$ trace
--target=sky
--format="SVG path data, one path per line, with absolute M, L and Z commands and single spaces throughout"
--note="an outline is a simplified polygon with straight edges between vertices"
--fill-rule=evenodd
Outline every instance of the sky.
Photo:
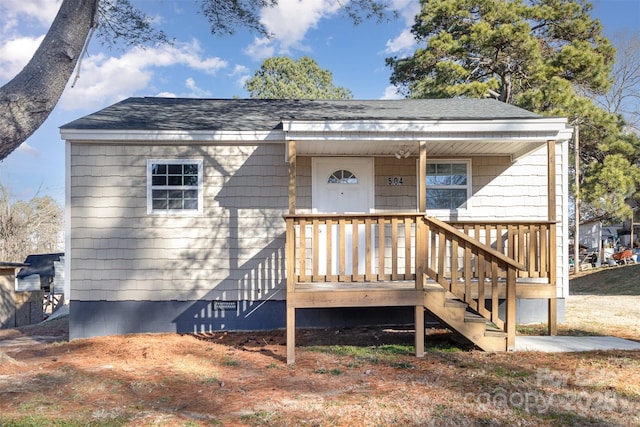
M 278 6 L 260 11 L 260 20 L 274 37 L 268 39 L 240 28 L 233 36 L 211 36 L 208 20 L 200 14 L 196 0 L 130 0 L 133 4 L 148 14 L 155 26 L 165 31 L 174 41 L 173 45 L 108 49 L 96 38 L 91 40 L 87 52 L 55 109 L 44 124 L 19 148 L 0 163 L 0 182 L 8 189 L 15 200 L 50 195 L 62 205 L 64 201 L 64 142 L 60 139 L 59 126 L 131 96 L 150 96 L 214 98 L 249 97 L 242 85 L 268 56 L 285 55 L 295 58 L 310 56 L 323 68 L 332 71 L 334 84 L 348 88 L 356 99 L 378 99 L 399 97 L 389 82 L 391 71 L 385 64 L 385 57 L 410 55 L 417 48 L 409 30 L 419 9 L 418 0 L 390 0 L 400 17 L 390 22 L 378 23 L 369 20 L 355 26 L 339 7 L 339 0 L 279 0 Z M 0 5 L 0 85 L 6 83 L 24 67 L 43 38 L 58 10 L 61 0 L 1 0 Z M 606 36 L 611 37 L 620 32 L 637 32 L 640 25 L 640 0 L 591 0 L 594 7 L 592 15 L 601 21 Z

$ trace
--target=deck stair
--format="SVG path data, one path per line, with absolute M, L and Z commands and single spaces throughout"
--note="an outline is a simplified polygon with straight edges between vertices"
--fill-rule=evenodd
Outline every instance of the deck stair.
M 459 299 L 453 294 L 436 283 L 427 283 L 424 288 L 424 306 L 427 312 L 433 316 L 450 329 L 458 333 L 478 347 L 485 351 L 505 351 L 507 347 L 507 334 L 478 313 L 471 309 L 467 303 Z

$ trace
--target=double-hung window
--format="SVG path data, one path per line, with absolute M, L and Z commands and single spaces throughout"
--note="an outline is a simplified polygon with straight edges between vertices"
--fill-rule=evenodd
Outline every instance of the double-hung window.
M 147 160 L 147 213 L 201 213 L 203 208 L 202 181 L 202 160 L 180 159 L 158 160 Z
M 427 209 L 434 210 L 442 210 L 453 211 L 461 209 L 467 209 L 471 193 L 470 161 L 466 160 L 444 160 L 431 162 L 427 163 L 426 184 L 426 197 Z

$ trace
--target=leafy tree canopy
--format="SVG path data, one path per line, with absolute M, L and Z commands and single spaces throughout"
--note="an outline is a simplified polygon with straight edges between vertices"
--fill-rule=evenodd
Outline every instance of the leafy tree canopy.
M 411 56 L 387 58 L 387 65 L 392 68 L 391 82 L 399 87 L 406 96 L 417 98 L 490 97 L 545 115 L 566 116 L 571 123 L 580 125 L 580 152 L 583 186 L 580 196 L 583 201 L 594 205 L 594 210 L 611 217 L 629 217 L 631 210 L 623 201 L 634 194 L 639 184 L 640 142 L 637 137 L 623 132 L 624 122 L 621 117 L 597 106 L 593 99 L 606 93 L 610 88 L 612 67 L 615 57 L 615 49 L 603 35 L 599 21 L 590 18 L 591 4 L 581 0 L 421 0 L 421 10 L 411 31 L 421 46 Z M 611 168 L 625 168 L 619 174 Z M 605 186 L 595 185 L 608 180 Z
M 315 60 L 307 56 L 301 57 L 298 61 L 285 56 L 268 58 L 264 60 L 259 70 L 255 71 L 254 76 L 246 82 L 244 87 L 249 91 L 251 98 L 276 99 L 352 99 L 352 93 L 346 88 L 334 85 L 331 71 L 319 67 Z

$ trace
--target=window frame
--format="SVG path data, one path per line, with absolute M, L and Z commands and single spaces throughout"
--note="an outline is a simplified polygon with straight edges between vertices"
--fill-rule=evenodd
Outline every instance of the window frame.
M 202 215 L 203 211 L 203 159 L 197 159 L 184 158 L 176 159 L 159 159 L 147 159 L 146 188 L 147 186 L 147 214 L 152 215 L 192 216 L 197 215 Z M 188 164 L 197 166 L 197 185 L 191 186 L 179 185 L 181 186 L 169 185 L 154 186 L 152 182 L 153 180 L 153 173 L 152 175 L 153 165 L 183 165 Z M 153 209 L 153 190 L 197 190 L 197 201 L 198 205 L 197 209 Z
M 434 189 L 466 189 L 466 200 L 465 207 L 450 209 L 426 208 L 428 212 L 444 214 L 451 214 L 451 213 L 468 211 L 471 209 L 472 187 L 472 163 L 471 159 L 427 159 L 427 165 L 440 164 L 446 164 L 450 165 L 455 164 L 463 164 L 466 166 L 467 180 L 466 185 L 427 185 L 427 174 L 426 169 L 424 178 L 425 180 L 425 190 Z M 425 198 L 428 204 L 428 197 L 425 193 Z
M 338 169 L 331 173 L 327 180 L 327 184 L 337 184 L 356 185 L 359 183 L 358 178 L 352 171 L 348 169 L 342 168 L 343 169 Z M 344 176 L 344 172 L 349 172 L 350 176 L 346 178 Z M 339 179 L 336 174 L 338 172 L 342 175 Z M 336 179 L 335 181 L 332 181 L 332 177 Z

